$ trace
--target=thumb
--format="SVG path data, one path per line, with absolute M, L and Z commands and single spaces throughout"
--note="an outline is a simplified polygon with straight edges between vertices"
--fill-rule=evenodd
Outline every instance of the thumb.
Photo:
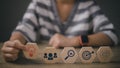
M 59 44 L 54 42 L 52 46 L 53 46 L 53 47 L 58 49 L 59 48 Z
M 20 42 L 19 40 L 15 40 L 14 43 L 15 43 L 14 47 L 18 49 L 25 50 L 26 50 L 25 45 Z

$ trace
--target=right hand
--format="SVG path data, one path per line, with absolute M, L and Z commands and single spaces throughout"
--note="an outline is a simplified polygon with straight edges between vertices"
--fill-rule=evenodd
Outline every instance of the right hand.
M 7 61 L 14 61 L 18 58 L 18 54 L 20 51 L 21 50 L 25 50 L 25 46 L 18 40 L 14 40 L 16 41 L 8 41 L 4 43 L 2 49 L 1 50 L 3 54 L 4 59 Z

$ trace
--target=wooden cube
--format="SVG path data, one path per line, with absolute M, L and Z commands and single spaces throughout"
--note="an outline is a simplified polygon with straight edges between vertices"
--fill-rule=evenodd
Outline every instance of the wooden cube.
M 23 51 L 24 55 L 27 59 L 34 59 L 38 58 L 39 50 L 39 49 L 36 43 L 28 43 L 25 45 L 26 49 L 27 50 Z
M 80 51 L 79 52 L 79 56 L 81 63 L 92 63 L 94 60 L 96 56 L 96 54 L 93 48 L 91 47 L 82 47 Z
M 97 53 L 97 57 L 100 62 L 110 62 L 111 59 L 113 55 L 113 53 L 110 47 L 108 46 L 102 46 L 98 49 Z
M 42 57 L 43 61 L 43 63 L 60 63 L 60 59 L 61 61 L 60 56 L 60 50 L 52 47 L 46 47 L 43 51 Z
M 60 55 L 62 59 L 64 62 L 65 63 L 75 63 L 75 62 L 78 57 L 78 55 L 75 49 L 76 48 L 70 47 L 65 47 L 61 53 Z

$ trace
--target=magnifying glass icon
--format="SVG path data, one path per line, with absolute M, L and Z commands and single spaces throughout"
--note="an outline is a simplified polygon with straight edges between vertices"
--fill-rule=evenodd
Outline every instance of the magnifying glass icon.
M 65 57 L 65 61 L 66 60 L 70 57 L 73 57 L 75 54 L 74 50 L 69 50 L 67 53 L 67 57 Z

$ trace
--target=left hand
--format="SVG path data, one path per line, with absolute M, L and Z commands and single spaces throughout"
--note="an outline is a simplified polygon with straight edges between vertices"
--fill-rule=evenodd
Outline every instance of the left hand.
M 56 34 L 51 38 L 49 42 L 49 45 L 52 45 L 53 47 L 55 47 L 55 48 L 59 48 L 59 47 L 69 47 L 69 46 L 76 46 L 76 43 L 79 44 L 78 40 L 79 41 L 77 37 L 74 37 L 74 38 L 69 38 L 62 35 L 61 34 Z M 76 42 L 77 41 L 77 42 Z

